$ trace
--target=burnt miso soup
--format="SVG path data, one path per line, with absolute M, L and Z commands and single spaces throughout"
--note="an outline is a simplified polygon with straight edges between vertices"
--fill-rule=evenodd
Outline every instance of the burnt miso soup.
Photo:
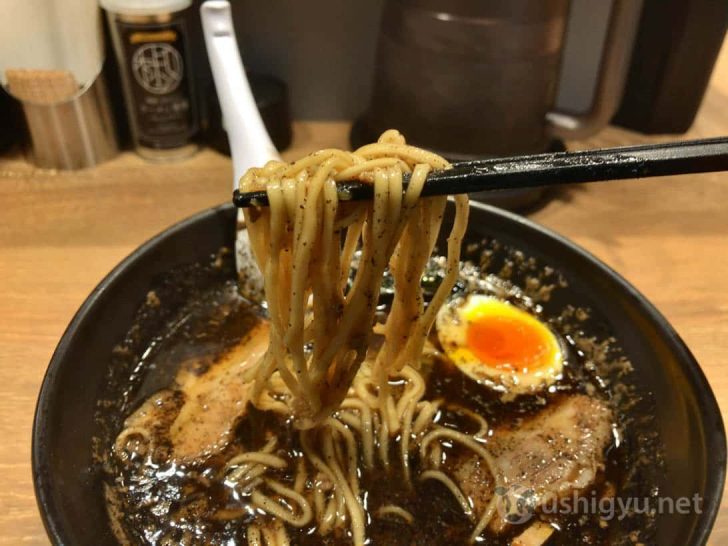
M 536 318 L 554 334 L 562 351 L 563 369 L 543 388 L 523 392 L 477 381 L 444 350 L 437 331 L 433 331 L 419 371 L 425 386 L 407 434 L 401 430 L 383 442 L 375 415 L 372 427 L 374 454 L 366 465 L 363 429 L 351 421 L 355 451 L 345 441 L 331 447 L 330 455 L 355 466 L 354 480 L 363 509 L 367 544 L 392 546 L 469 544 L 483 513 L 491 509 L 494 517 L 474 542 L 509 546 L 537 523 L 544 534 L 529 545 L 648 544 L 652 539 L 652 519 L 645 513 L 625 514 L 621 518 L 580 510 L 558 509 L 557 499 L 576 497 L 590 499 L 655 494 L 653 470 L 660 451 L 644 417 L 645 397 L 630 384 L 630 368 L 615 343 L 589 310 L 575 308 L 554 295 L 567 290 L 556 273 L 491 241 L 469 249 L 472 261 L 464 265 L 454 298 L 477 294 L 504 301 Z M 185 290 L 173 272 L 148 298 L 127 340 L 118 347 L 124 372 L 110 380 L 110 398 L 98 413 L 108 432 L 98 447 L 109 515 L 119 542 L 133 544 L 284 544 L 284 534 L 293 545 L 343 545 L 352 543 L 351 513 L 336 508 L 331 484 L 307 451 L 303 440 L 326 443 L 323 434 L 313 430 L 303 436 L 287 416 L 247 405 L 231 423 L 224 445 L 201 457 L 177 457 L 174 431 L 186 399 L 207 391 L 190 388 L 234 361 L 239 348 L 255 343 L 266 312 L 238 295 L 229 256 L 222 254 L 209 265 L 194 265 L 194 274 L 182 272 L 189 289 Z M 241 454 L 262 451 L 264 445 L 279 463 L 262 470 L 251 462 L 230 465 Z M 299 518 L 296 523 L 276 518 L 260 499 L 261 483 L 268 483 L 265 496 Z M 218 411 L 202 402 L 196 419 L 223 422 L 235 413 Z M 136 432 L 134 416 L 145 406 L 155 425 Z M 314 514 L 304 523 L 301 504 L 285 490 L 300 493 Z M 405 395 L 405 378 L 392 377 L 391 391 Z M 439 261 L 434 259 L 428 272 L 430 282 L 437 283 Z M 468 436 L 476 447 L 448 436 L 450 429 Z M 495 467 L 487 466 L 475 450 L 483 446 Z M 418 432 L 418 419 L 431 406 L 433 413 Z M 409 438 L 407 448 L 402 448 L 403 434 Z M 385 290 L 381 316 L 387 311 Z M 152 335 L 139 335 L 146 328 L 154 331 Z M 225 381 L 212 384 L 219 390 Z M 343 414 L 338 423 L 349 423 Z

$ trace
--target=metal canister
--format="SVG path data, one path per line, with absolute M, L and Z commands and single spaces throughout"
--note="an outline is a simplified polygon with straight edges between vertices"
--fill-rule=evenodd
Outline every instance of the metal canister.
M 191 73 L 186 13 L 192 0 L 101 0 L 101 5 L 107 12 L 115 50 L 121 72 L 129 123 L 135 148 L 142 157 L 153 160 L 175 159 L 191 155 L 197 148 L 194 139 L 199 129 L 193 77 Z

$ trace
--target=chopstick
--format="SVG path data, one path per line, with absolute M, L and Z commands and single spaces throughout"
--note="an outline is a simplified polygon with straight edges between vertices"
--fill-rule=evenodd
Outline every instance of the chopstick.
M 451 169 L 433 172 L 428 177 L 424 185 L 421 196 L 429 196 L 548 186 L 566 184 L 724 171 L 728 171 L 728 137 L 571 152 L 564 152 L 469 161 L 456 163 Z M 373 195 L 372 185 L 356 181 L 344 181 L 337 184 L 339 199 L 344 201 L 371 199 Z M 245 193 L 235 189 L 233 199 L 234 206 L 241 208 L 253 206 L 259 207 L 269 205 L 265 190 Z M 407 175 L 403 184 L 409 183 Z

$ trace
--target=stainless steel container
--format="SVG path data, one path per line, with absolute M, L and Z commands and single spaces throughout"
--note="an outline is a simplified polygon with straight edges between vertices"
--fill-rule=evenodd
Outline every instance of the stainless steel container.
M 115 156 L 118 152 L 115 128 L 105 82 L 103 76 L 99 75 L 89 87 L 68 100 L 49 104 L 40 102 L 23 101 L 22 105 L 31 142 L 32 160 L 38 167 L 71 170 L 92 167 Z
M 104 60 L 103 34 L 99 7 L 96 0 L 45 0 L 41 1 L 7 0 L 3 4 L 3 15 L 0 19 L 0 81 L 11 95 L 21 103 L 31 142 L 31 159 L 38 167 L 58 169 L 76 169 L 90 167 L 114 156 L 118 152 L 114 124 L 105 82 L 101 73 Z

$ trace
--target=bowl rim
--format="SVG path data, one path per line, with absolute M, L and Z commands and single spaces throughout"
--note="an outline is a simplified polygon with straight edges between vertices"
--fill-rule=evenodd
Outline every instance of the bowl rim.
M 552 239 L 596 268 L 618 285 L 619 289 L 630 296 L 636 308 L 664 333 L 673 353 L 680 362 L 692 389 L 696 392 L 700 419 L 706 429 L 707 467 L 717 469 L 706 483 L 702 511 L 694 531 L 694 546 L 705 546 L 711 532 L 720 507 L 726 475 L 726 434 L 722 415 L 713 391 L 701 367 L 681 337 L 657 308 L 620 274 L 576 243 L 550 229 L 520 215 L 483 203 L 471 201 L 470 206 L 504 218 L 536 233 L 540 236 Z M 60 524 L 60 508 L 50 494 L 54 479 L 45 472 L 49 467 L 48 452 L 41 448 L 48 425 L 46 417 L 49 411 L 56 376 L 65 359 L 70 343 L 84 318 L 108 290 L 149 250 L 165 239 L 208 217 L 230 213 L 231 204 L 222 204 L 203 210 L 176 223 L 156 234 L 126 256 L 97 284 L 78 309 L 65 330 L 52 356 L 41 383 L 34 414 L 31 451 L 32 475 L 37 506 L 48 536 L 53 544 L 70 544 L 67 532 Z

